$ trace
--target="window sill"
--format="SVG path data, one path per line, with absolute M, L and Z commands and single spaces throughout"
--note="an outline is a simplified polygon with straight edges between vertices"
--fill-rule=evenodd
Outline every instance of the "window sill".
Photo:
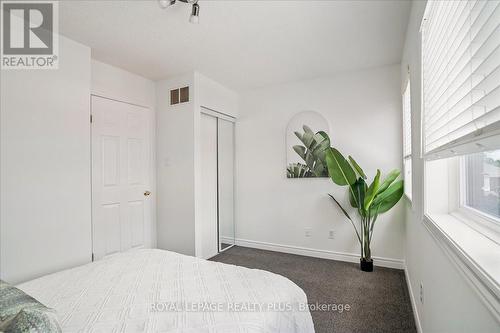
M 462 274 L 471 285 L 499 322 L 500 320 L 500 247 L 497 243 L 473 229 L 468 225 L 455 216 L 448 214 L 426 214 L 423 219 L 424 224 L 431 234 L 449 257 L 459 269 Z
M 482 234 L 500 246 L 500 227 L 497 221 L 495 221 L 491 218 L 485 216 L 478 211 L 468 207 L 461 207 L 455 212 L 451 214 L 456 217 L 473 229 L 478 232 Z

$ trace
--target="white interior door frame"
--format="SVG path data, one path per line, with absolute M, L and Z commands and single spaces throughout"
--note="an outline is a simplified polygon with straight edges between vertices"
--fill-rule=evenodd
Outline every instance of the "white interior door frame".
M 92 229 L 92 260 L 96 260 L 95 255 L 98 250 L 96 247 L 96 209 L 95 194 L 94 145 L 94 131 L 93 126 L 95 121 L 94 112 L 92 108 L 94 99 L 100 99 L 118 103 L 122 103 L 127 106 L 134 107 L 138 110 L 144 110 L 147 119 L 144 138 L 146 142 L 145 145 L 148 149 L 144 151 L 145 167 L 144 169 L 145 173 L 144 186 L 146 190 L 151 189 L 157 189 L 154 183 L 155 179 L 154 170 L 154 139 L 148 133 L 155 133 L 155 119 L 154 110 L 147 106 L 140 105 L 117 99 L 95 94 L 90 94 L 91 103 L 90 118 L 91 146 L 91 199 L 92 205 L 91 209 L 92 213 L 91 225 Z M 153 238 L 155 235 L 155 226 L 153 225 L 156 219 L 155 206 L 153 202 L 155 197 L 155 193 L 151 193 L 147 200 L 144 200 L 144 231 L 143 235 L 144 241 L 143 247 L 151 247 L 155 245 Z
M 204 114 L 210 115 L 210 116 L 226 120 L 231 122 L 236 123 L 236 118 L 227 114 L 214 110 L 204 106 L 201 106 L 201 113 Z

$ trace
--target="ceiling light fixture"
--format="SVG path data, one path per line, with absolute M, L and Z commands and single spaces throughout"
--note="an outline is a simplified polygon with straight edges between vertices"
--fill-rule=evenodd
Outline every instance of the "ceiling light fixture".
M 198 0 L 178 0 L 181 2 L 189 4 L 192 4 L 192 8 L 191 15 L 189 19 L 189 22 L 195 24 L 199 23 L 199 14 L 200 8 L 198 4 Z M 158 0 L 159 6 L 163 9 L 165 9 L 175 4 L 177 0 Z

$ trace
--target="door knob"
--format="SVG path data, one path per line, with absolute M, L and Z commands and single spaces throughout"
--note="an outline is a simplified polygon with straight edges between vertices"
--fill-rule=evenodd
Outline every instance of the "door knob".
M 145 191 L 144 194 L 144 196 L 148 196 L 152 193 L 149 191 Z

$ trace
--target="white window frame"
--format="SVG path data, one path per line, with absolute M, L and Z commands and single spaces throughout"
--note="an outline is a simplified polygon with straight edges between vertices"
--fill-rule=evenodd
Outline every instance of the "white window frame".
M 467 165 L 466 160 L 467 156 L 460 156 L 457 164 L 458 170 L 456 173 L 458 175 L 458 179 L 454 180 L 458 183 L 458 196 L 452 199 L 457 200 L 457 204 L 452 205 L 457 208 L 450 214 L 453 214 L 472 228 L 490 239 L 500 245 L 500 219 L 467 205 L 466 200 L 467 174 Z
M 439 195 L 429 189 L 433 179 L 430 175 L 427 166 L 424 166 L 424 192 L 423 225 L 456 266 L 465 279 L 469 282 L 488 309 L 500 322 L 500 282 L 497 274 L 492 272 L 498 271 L 495 260 L 491 260 L 500 250 L 500 227 L 487 218 L 485 214 L 465 205 L 465 174 L 464 169 L 465 157 L 457 157 L 433 162 L 446 163 L 446 170 L 440 178 L 446 182 L 444 190 L 448 192 L 448 196 Z M 442 207 L 447 207 L 447 212 L 435 213 L 430 210 L 430 206 L 437 203 Z M 484 254 L 486 250 L 490 259 L 485 261 Z
M 447 206 L 447 214 L 457 218 L 457 222 L 466 224 L 473 229 L 494 242 L 500 245 L 500 219 L 469 206 L 466 203 L 466 190 L 467 178 L 466 161 L 467 155 L 444 160 L 442 163 L 447 163 L 447 188 L 448 196 L 446 199 L 435 197 L 428 193 L 428 176 L 426 171 L 425 179 L 426 187 L 425 191 L 426 203 L 424 209 L 424 215 L 432 219 L 433 212 L 429 212 L 429 205 L 427 200 L 440 201 L 442 206 Z
M 413 175 L 413 167 L 411 167 L 411 174 L 408 180 L 406 166 L 406 162 L 408 159 L 411 166 L 412 164 L 412 154 L 413 156 L 411 131 L 412 123 L 411 92 L 411 82 L 409 68 L 408 69 L 408 74 L 406 79 L 402 96 L 402 112 L 403 146 L 403 176 L 405 188 L 403 193 L 411 205 L 412 201 L 413 181 L 412 182 Z M 410 133 L 406 133 L 406 128 L 405 124 L 409 117 L 410 125 Z M 408 92 L 409 96 L 409 108 L 407 108 L 405 97 Z M 409 140 L 409 153 L 405 152 L 405 148 L 407 144 L 407 140 Z M 407 185 L 409 183 L 411 188 L 410 192 L 407 192 Z

